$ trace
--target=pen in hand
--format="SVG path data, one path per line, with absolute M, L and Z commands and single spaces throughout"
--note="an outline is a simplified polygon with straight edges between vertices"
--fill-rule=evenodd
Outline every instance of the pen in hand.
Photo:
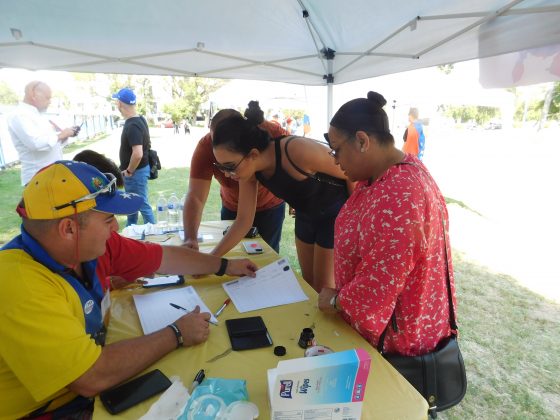
M 215 317 L 218 317 L 223 311 L 226 307 L 231 301 L 232 300 L 228 298 L 223 304 L 217 311 L 215 314 Z
M 193 312 L 179 305 L 173 303 L 169 303 L 169 305 L 179 310 L 185 311 L 185 312 L 189 313 Z M 208 322 L 214 325 L 218 325 L 217 322 L 211 321 L 213 320 L 208 320 Z
M 203 381 L 205 377 L 205 373 L 204 369 L 201 369 L 196 375 L 192 384 L 190 392 L 192 396 L 192 394 L 198 385 Z

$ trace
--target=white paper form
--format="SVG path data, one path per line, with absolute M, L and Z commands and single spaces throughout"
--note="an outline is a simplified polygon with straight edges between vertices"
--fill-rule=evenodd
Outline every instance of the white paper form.
M 294 303 L 309 300 L 303 291 L 286 259 L 281 259 L 270 264 L 258 270 L 255 278 L 245 277 L 222 284 L 224 288 L 240 313 L 271 307 Z
M 192 286 L 183 288 L 179 288 L 140 295 L 133 295 L 134 301 L 140 320 L 144 334 L 149 334 L 165 327 L 187 313 L 186 312 L 171 306 L 170 302 L 191 311 L 198 305 L 200 308 L 201 312 L 210 312 L 212 315 L 210 321 L 217 324 L 217 320 L 212 313 L 199 296 L 196 291 Z

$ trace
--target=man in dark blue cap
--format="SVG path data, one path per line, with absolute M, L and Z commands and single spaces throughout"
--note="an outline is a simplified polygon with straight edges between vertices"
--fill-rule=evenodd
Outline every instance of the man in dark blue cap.
M 125 189 L 128 192 L 137 194 L 143 198 L 143 202 L 139 210 L 142 215 L 144 223 L 150 223 L 155 224 L 155 220 L 151 205 L 148 200 L 148 182 L 150 171 L 148 156 L 151 145 L 149 130 L 146 120 L 136 112 L 136 95 L 130 88 L 124 88 L 112 96 L 118 100 L 117 106 L 125 121 L 121 136 L 121 142 L 119 154 L 120 162 L 120 167 L 124 179 Z M 138 212 L 127 216 L 127 225 L 137 224 L 138 220 Z

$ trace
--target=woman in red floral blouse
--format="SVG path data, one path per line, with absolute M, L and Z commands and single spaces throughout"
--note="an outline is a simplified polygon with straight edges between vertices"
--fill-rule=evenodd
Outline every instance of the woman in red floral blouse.
M 329 132 L 325 136 L 331 148 L 331 154 L 351 181 L 358 181 L 354 192 L 341 210 L 336 220 L 334 257 L 336 289 L 324 288 L 319 295 L 319 308 L 326 313 L 338 313 L 375 347 L 380 336 L 387 327 L 384 345 L 385 352 L 411 356 L 432 352 L 441 340 L 451 335 L 446 280 L 446 262 L 445 253 L 447 248 L 453 300 L 456 309 L 455 291 L 450 252 L 444 241 L 444 225 L 448 227 L 448 215 L 443 196 L 426 168 L 416 157 L 398 150 L 389 131 L 388 118 L 382 107 L 387 103 L 381 94 L 369 92 L 367 98 L 358 98 L 344 104 L 331 120 Z

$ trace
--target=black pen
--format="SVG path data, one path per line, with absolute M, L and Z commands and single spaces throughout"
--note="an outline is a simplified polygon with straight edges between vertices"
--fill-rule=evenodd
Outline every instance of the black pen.
M 196 375 L 192 384 L 190 393 L 192 394 L 198 385 L 203 381 L 205 377 L 205 373 L 204 369 L 201 369 Z
M 182 310 L 188 313 L 190 313 L 193 311 L 190 311 L 187 309 L 179 305 L 173 303 L 169 303 L 169 305 L 177 309 Z M 214 325 L 218 325 L 217 322 L 215 322 L 211 320 L 208 321 L 208 322 Z

